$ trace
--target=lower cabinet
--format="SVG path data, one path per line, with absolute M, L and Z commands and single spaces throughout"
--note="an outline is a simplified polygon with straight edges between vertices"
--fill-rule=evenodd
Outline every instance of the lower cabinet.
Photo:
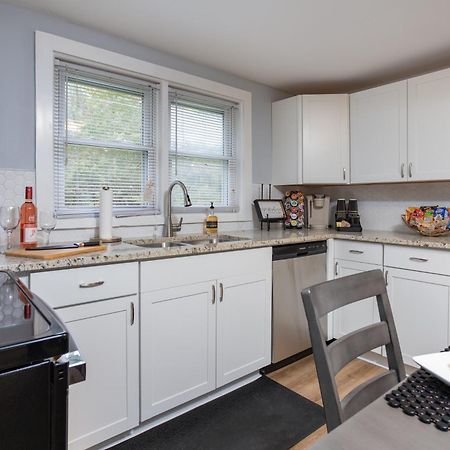
M 333 315 L 334 327 L 334 337 L 339 338 L 362 327 L 375 323 L 380 320 L 376 300 L 374 296 L 346 306 L 335 311 Z M 382 270 L 382 266 L 373 264 L 369 264 L 344 260 L 335 260 L 335 267 L 336 271 L 335 276 L 337 278 L 343 277 L 366 271 L 378 269 Z M 381 348 L 372 350 L 381 354 Z
M 147 420 L 258 370 L 270 363 L 271 347 L 271 248 L 180 258 L 176 260 L 176 271 L 170 260 L 153 261 L 141 264 L 141 284 L 144 290 L 141 294 L 141 421 Z
M 246 275 L 227 278 L 220 280 L 218 288 L 217 325 L 217 387 L 227 384 L 270 363 L 270 358 L 271 336 L 271 284 L 264 274 Z
M 143 293 L 141 299 L 141 369 L 142 373 L 141 396 L 141 419 L 145 420 L 215 389 L 215 357 L 216 313 L 214 293 L 215 281 L 160 290 L 153 292 Z
M 87 364 L 86 381 L 69 387 L 69 450 L 85 449 L 113 437 L 138 425 L 139 399 L 139 369 L 138 352 L 139 344 L 138 323 L 133 319 L 138 318 L 138 296 L 134 295 L 126 297 L 61 308 L 57 311 L 75 340 Z
M 372 297 L 346 306 L 335 311 L 334 316 L 334 332 L 336 339 L 358 329 L 374 323 L 379 320 L 378 310 L 375 297 Z M 378 269 L 382 270 L 382 266 L 375 265 L 341 260 L 336 260 L 336 278 L 339 278 L 371 270 Z
M 388 291 L 401 349 L 405 363 L 416 366 L 411 357 L 421 354 L 438 352 L 449 345 L 450 339 L 449 329 L 450 317 L 450 277 L 428 273 L 387 267 L 386 272 Z

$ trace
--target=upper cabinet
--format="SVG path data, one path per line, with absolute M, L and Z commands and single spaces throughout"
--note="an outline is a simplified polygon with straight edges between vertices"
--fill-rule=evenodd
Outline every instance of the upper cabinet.
M 408 140 L 409 162 L 408 172 L 412 181 L 450 179 L 450 69 L 448 69 L 413 78 L 408 80 Z
M 303 183 L 308 184 L 344 184 L 349 183 L 349 100 L 347 94 L 339 94 L 335 95 L 303 95 Z
M 303 182 L 302 173 L 302 96 L 297 96 L 289 98 L 272 103 L 272 152 L 273 156 L 272 167 L 272 184 L 300 184 Z
M 408 177 L 407 134 L 407 81 L 402 81 L 355 93 L 350 95 L 351 151 L 351 183 L 373 183 L 406 181 Z
M 348 94 L 339 95 L 306 95 L 293 97 L 273 103 L 272 109 L 273 141 L 272 151 L 273 157 L 272 184 L 345 184 L 349 182 L 349 105 Z
M 450 68 L 406 80 L 351 94 L 350 103 L 348 94 L 324 95 L 301 95 L 273 103 L 273 163 L 272 184 L 336 184 L 450 180 Z

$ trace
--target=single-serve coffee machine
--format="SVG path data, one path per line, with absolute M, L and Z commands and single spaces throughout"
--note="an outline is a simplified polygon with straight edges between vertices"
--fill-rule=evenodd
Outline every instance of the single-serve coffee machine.
M 306 196 L 307 204 L 307 222 L 308 228 L 315 229 L 326 229 L 329 227 L 330 205 L 330 197 L 323 194 L 314 194 Z

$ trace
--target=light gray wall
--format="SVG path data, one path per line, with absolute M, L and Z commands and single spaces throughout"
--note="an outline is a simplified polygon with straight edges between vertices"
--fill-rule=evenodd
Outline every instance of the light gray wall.
M 72 24 L 62 19 L 9 5 L 0 2 L 0 168 L 33 170 L 35 166 L 35 122 L 34 81 L 34 31 L 39 30 L 65 37 L 199 76 L 252 92 L 253 122 L 253 179 L 255 183 L 270 182 L 271 170 L 271 102 L 289 96 L 289 94 L 204 66 L 94 30 Z

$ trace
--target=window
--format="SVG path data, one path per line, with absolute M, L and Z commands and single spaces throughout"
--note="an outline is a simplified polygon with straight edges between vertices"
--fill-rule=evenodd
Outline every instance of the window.
M 239 104 L 222 99 L 199 94 L 179 89 L 170 89 L 169 93 L 170 105 L 170 132 L 169 177 L 170 181 L 180 180 L 186 184 L 194 208 L 199 207 L 203 208 L 208 207 L 212 201 L 219 211 L 237 211 L 239 206 L 238 202 L 237 169 L 237 128 L 239 108 Z M 173 199 L 175 207 L 185 205 L 180 191 L 175 190 Z
M 75 215 L 91 215 L 98 211 L 99 193 L 102 186 L 107 185 L 113 189 L 113 204 L 115 212 L 153 214 L 158 213 L 157 147 L 158 135 L 158 87 L 142 81 L 56 60 L 55 64 L 54 93 L 54 208 L 58 216 Z

